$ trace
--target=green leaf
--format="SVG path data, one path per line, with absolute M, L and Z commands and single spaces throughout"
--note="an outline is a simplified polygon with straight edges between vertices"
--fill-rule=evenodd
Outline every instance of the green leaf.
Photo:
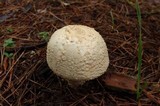
M 43 39 L 47 41 L 48 41 L 49 37 L 49 32 L 39 32 L 39 36 Z
M 8 38 L 10 39 L 4 40 L 3 47 L 13 47 L 15 42 L 14 42 L 12 38 Z
M 13 53 L 4 52 L 4 55 L 9 58 L 11 58 L 13 55 Z
M 12 28 L 8 28 L 6 29 L 8 33 L 12 33 L 13 31 L 13 29 Z

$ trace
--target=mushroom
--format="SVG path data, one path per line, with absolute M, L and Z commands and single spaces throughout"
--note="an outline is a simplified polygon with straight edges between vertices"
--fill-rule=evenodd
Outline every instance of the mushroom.
M 107 47 L 101 35 L 93 28 L 87 27 L 89 26 L 79 25 L 68 25 L 62 28 L 61 28 L 54 32 L 49 41 L 47 47 L 47 61 L 48 65 L 53 72 L 57 75 L 67 80 L 69 84 L 69 85 L 74 86 L 82 85 L 85 81 L 91 80 L 96 78 L 100 76 L 105 73 L 108 67 L 109 63 L 109 59 Z

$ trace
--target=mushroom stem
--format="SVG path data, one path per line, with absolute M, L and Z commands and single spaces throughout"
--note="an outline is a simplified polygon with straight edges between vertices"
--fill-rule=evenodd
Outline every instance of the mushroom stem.
M 75 88 L 76 88 L 81 85 L 82 85 L 87 81 L 83 80 L 78 80 L 80 81 L 74 80 L 67 80 L 70 87 Z

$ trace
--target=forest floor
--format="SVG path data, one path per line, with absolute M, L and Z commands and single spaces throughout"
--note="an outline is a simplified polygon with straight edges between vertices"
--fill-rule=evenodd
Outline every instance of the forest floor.
M 141 78 L 141 85 L 142 89 L 141 96 L 139 101 L 136 100 L 136 93 L 132 93 L 128 91 L 122 91 L 118 89 L 113 89 L 107 86 L 102 80 L 105 75 L 94 80 L 89 81 L 76 89 L 70 88 L 65 80 L 55 75 L 49 68 L 46 61 L 46 51 L 47 39 L 51 36 L 54 31 L 66 25 L 73 24 L 83 24 L 95 28 L 103 37 L 107 45 L 109 52 L 110 64 L 106 73 L 114 72 L 132 77 L 132 78 L 137 79 L 138 46 L 139 30 L 134 0 L 0 0 L 0 106 L 138 106 L 160 106 L 160 0 L 139 0 L 142 16 L 142 29 L 143 51 Z

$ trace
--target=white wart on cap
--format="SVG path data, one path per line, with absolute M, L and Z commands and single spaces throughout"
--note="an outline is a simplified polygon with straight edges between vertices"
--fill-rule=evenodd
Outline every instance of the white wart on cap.
M 109 64 L 109 60 L 107 47 L 103 39 L 99 33 L 93 28 L 91 28 L 87 26 L 81 25 L 68 25 L 54 32 L 49 41 L 47 47 L 47 62 L 50 68 L 54 73 L 68 81 L 70 85 L 74 86 L 75 85 L 83 84 L 85 81 L 94 79 L 102 75 L 107 69 Z

